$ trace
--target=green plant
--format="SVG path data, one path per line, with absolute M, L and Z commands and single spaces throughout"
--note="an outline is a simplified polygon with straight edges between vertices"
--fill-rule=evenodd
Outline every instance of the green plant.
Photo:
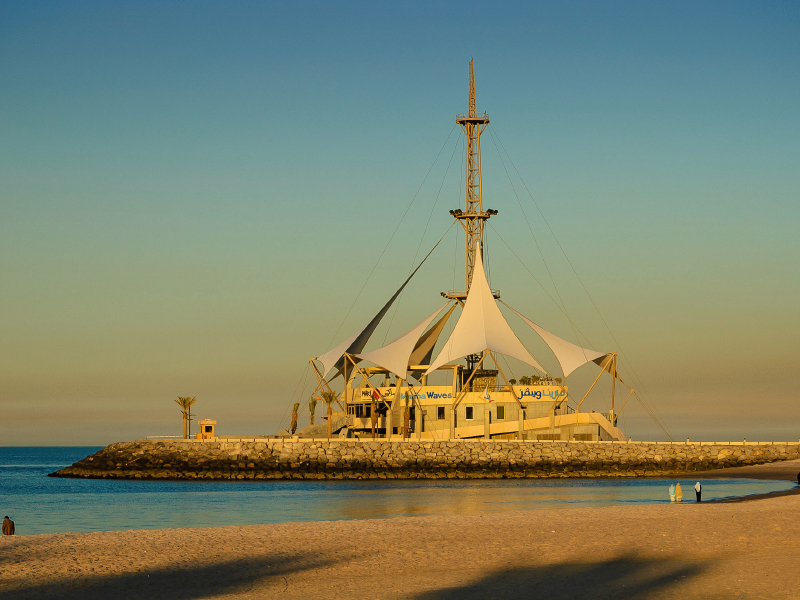
M 328 438 L 330 439 L 332 432 L 332 415 L 333 411 L 332 406 L 333 402 L 335 402 L 337 398 L 335 392 L 329 390 L 322 393 L 322 401 L 326 404 L 327 408 L 327 418 L 328 424 L 327 430 Z
M 320 399 L 312 395 L 308 403 L 309 410 L 310 414 L 310 425 L 315 425 L 315 412 L 317 404 Z
M 173 401 L 180 405 L 183 417 L 183 439 L 187 439 L 187 426 L 189 423 L 191 415 L 191 407 L 196 401 L 196 397 L 179 397 Z

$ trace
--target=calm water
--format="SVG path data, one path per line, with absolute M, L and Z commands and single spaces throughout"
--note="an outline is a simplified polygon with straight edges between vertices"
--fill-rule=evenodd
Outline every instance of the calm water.
M 595 479 L 354 482 L 340 481 L 187 482 L 90 480 L 49 478 L 47 474 L 87 456 L 100 448 L 0 448 L 0 517 L 7 514 L 16 522 L 17 534 L 25 534 L 154 528 L 189 527 L 319 520 L 382 518 L 407 515 L 446 514 L 467 514 L 561 506 L 605 506 L 614 504 L 668 502 L 669 479 Z M 793 482 L 745 480 L 702 480 L 704 499 L 747 495 L 794 488 Z M 693 480 L 683 482 L 685 500 L 694 500 Z

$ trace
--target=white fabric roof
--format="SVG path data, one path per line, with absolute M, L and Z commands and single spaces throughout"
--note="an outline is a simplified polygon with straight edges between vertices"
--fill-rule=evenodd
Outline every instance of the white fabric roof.
M 315 359 L 323 364 L 323 377 L 334 367 L 342 368 L 343 363 L 343 356 L 345 352 L 352 354 L 360 353 L 366 345 L 369 339 L 393 303 L 399 296 L 405 287 L 427 259 L 432 254 L 439 242 L 434 247 L 419 264 L 395 293 L 383 307 L 379 313 L 365 326 L 342 343 Z
M 410 356 L 413 352 L 418 341 L 425 330 L 447 304 L 447 302 L 421 322 L 389 344 L 373 351 L 355 355 L 360 358 L 387 369 L 402 379 L 406 379 Z
M 343 355 L 353 343 L 369 325 L 369 324 L 331 350 L 316 359 L 321 362 L 323 366 L 322 373 L 324 377 L 336 364 Z
M 599 352 L 583 348 L 560 338 L 540 327 L 506 304 L 503 303 L 535 331 L 551 349 L 558 360 L 565 378 L 575 370 L 581 366 L 591 361 L 595 361 L 599 364 L 598 360 L 606 356 L 606 353 Z
M 435 346 L 448 320 L 458 305 L 455 302 L 448 311 L 421 336 L 416 346 L 409 359 L 409 366 L 416 365 L 429 365 L 432 357 Z M 411 371 L 411 376 L 418 380 L 421 379 L 424 370 Z
M 484 271 L 481 255 L 476 262 L 471 285 L 463 310 L 450 337 L 437 357 L 426 371 L 426 375 L 443 365 L 471 354 L 489 350 L 515 358 L 532 366 L 544 373 L 545 369 L 533 358 L 516 336 L 501 313 L 493 296 Z

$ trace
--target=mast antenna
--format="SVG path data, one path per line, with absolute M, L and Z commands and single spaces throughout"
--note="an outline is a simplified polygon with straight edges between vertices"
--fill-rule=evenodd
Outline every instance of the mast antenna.
M 477 113 L 474 71 L 474 60 L 469 63 L 470 82 L 468 114 L 458 114 L 456 120 L 467 137 L 466 170 L 466 202 L 465 211 L 458 209 L 449 211 L 464 228 L 466 236 L 466 280 L 465 291 L 453 291 L 441 294 L 446 297 L 461 300 L 465 299 L 470 288 L 476 260 L 481 256 L 485 221 L 491 216 L 497 214 L 496 210 L 484 210 L 482 200 L 482 183 L 480 137 L 489 122 L 488 113 Z

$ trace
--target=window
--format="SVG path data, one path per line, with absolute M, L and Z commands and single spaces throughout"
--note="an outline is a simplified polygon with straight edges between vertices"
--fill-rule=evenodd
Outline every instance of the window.
M 474 418 L 474 407 L 472 406 L 466 406 L 465 409 L 465 419 L 468 420 L 473 420 Z
M 574 436 L 575 441 L 592 441 L 593 437 L 594 436 L 590 433 L 575 433 Z
M 504 420 L 505 418 L 505 407 L 500 405 L 498 405 L 496 409 L 496 418 L 499 420 Z
M 212 430 L 212 426 L 205 426 L 205 432 L 211 432 Z
M 437 408 L 437 419 L 440 420 L 445 420 L 445 408 L 444 406 L 440 406 L 438 407 Z

